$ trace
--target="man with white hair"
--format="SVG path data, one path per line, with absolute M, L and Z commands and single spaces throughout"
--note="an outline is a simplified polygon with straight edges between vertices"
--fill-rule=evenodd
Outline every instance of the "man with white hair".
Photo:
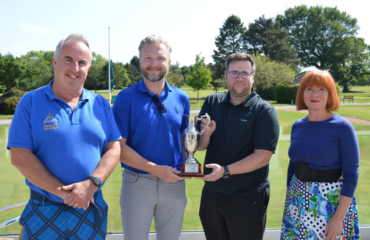
M 141 41 L 139 48 L 139 60 L 141 72 L 143 77 L 140 82 L 120 92 L 116 98 L 113 108 L 114 115 L 122 136 L 120 161 L 124 167 L 120 202 L 123 228 L 125 239 L 134 240 L 148 239 L 151 223 L 154 216 L 157 240 L 178 239 L 181 231 L 186 203 L 185 186 L 184 179 L 178 176 L 185 153 L 182 149 L 181 137 L 188 124 L 184 114 L 189 115 L 190 109 L 189 99 L 183 91 L 167 83 L 165 79 L 170 67 L 170 58 L 171 48 L 167 41 L 158 36 L 150 36 Z
M 107 228 L 107 217 L 108 207 L 104 200 L 100 189 L 119 161 L 120 149 L 119 141 L 121 137 L 108 102 L 101 96 L 92 93 L 83 88 L 91 63 L 92 54 L 88 43 L 82 35 L 72 34 L 60 41 L 53 56 L 54 78 L 49 84 L 24 95 L 17 106 L 10 128 L 8 146 L 10 150 L 12 163 L 26 178 L 26 184 L 30 187 L 31 193 L 30 199 L 21 216 L 20 223 L 24 227 L 22 239 L 105 239 Z

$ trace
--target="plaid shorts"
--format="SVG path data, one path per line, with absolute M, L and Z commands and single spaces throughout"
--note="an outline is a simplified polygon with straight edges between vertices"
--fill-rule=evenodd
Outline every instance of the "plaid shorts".
M 64 204 L 59 205 L 42 202 L 36 200 L 30 199 L 23 212 L 19 221 L 24 227 L 22 239 L 26 240 L 30 239 L 34 240 L 39 239 L 48 239 L 52 240 L 56 239 L 60 240 L 65 239 L 92 239 L 96 240 L 101 239 L 105 239 L 107 228 L 107 219 L 108 207 L 103 198 L 101 191 L 99 191 L 94 194 L 95 203 L 99 210 L 100 215 L 103 221 L 102 227 L 98 228 L 94 226 L 94 211 L 91 203 L 87 210 L 74 208 Z

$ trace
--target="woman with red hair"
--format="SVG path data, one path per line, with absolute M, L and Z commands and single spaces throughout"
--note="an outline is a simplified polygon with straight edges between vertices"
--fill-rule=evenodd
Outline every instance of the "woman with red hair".
M 289 150 L 290 163 L 288 168 L 287 185 L 287 196 L 284 210 L 281 239 L 325 239 L 329 240 L 346 239 L 360 239 L 357 205 L 354 195 L 358 180 L 359 168 L 359 144 L 354 130 L 350 122 L 331 112 L 339 109 L 340 103 L 334 80 L 328 71 L 315 70 L 306 74 L 302 80 L 297 94 L 296 101 L 297 110 L 308 109 L 308 116 L 298 120 L 293 124 L 291 134 L 291 144 Z

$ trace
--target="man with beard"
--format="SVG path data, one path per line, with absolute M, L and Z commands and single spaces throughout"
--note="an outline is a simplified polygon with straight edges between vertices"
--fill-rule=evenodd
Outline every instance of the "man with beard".
M 19 223 L 24 226 L 23 239 L 106 239 L 108 206 L 104 200 L 101 189 L 105 181 L 117 165 L 120 154 L 120 133 L 113 116 L 109 103 L 101 96 L 93 93 L 83 88 L 92 60 L 92 52 L 88 42 L 81 34 L 72 34 L 61 40 L 57 46 L 53 56 L 54 78 L 48 85 L 29 92 L 22 97 L 18 104 L 11 124 L 7 146 L 10 150 L 12 164 L 26 177 L 26 183 L 30 189 L 30 199 L 22 214 Z
M 235 240 L 263 239 L 266 220 L 266 213 L 270 194 L 268 176 L 268 164 L 277 145 L 279 133 L 279 125 L 277 115 L 273 106 L 263 99 L 254 91 L 253 87 L 256 65 L 251 55 L 244 53 L 235 53 L 228 56 L 226 60 L 226 80 L 229 91 L 224 93 L 218 93 L 208 96 L 203 105 L 199 115 L 201 116 L 208 112 L 213 121 L 200 138 L 198 150 L 207 150 L 205 161 L 204 175 L 205 185 L 202 192 L 199 214 L 207 240 L 222 240 L 226 239 Z M 197 127 L 203 129 L 208 120 L 202 120 L 202 125 L 199 121 Z
M 121 145 L 121 155 L 120 160 L 123 167 L 121 197 L 120 201 L 122 222 L 125 239 L 133 240 L 147 239 L 153 217 L 155 221 L 155 226 L 158 240 L 178 239 L 181 231 L 185 206 L 187 201 L 185 193 L 185 183 L 184 179 L 176 175 L 180 173 L 181 162 L 185 156 L 182 146 L 182 134 L 187 127 L 187 119 L 184 114 L 189 115 L 190 105 L 187 95 L 181 90 L 167 83 L 165 79 L 171 63 L 170 57 L 171 49 L 169 43 L 160 37 L 153 35 L 142 40 L 139 47 L 139 57 L 140 69 L 143 77 L 140 82 L 120 92 L 116 98 L 113 108 L 114 115 L 122 136 Z

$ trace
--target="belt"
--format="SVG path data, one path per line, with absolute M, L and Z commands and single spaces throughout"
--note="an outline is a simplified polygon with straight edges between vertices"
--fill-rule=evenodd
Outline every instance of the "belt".
M 69 206 L 61 202 L 52 201 L 43 195 L 32 190 L 31 191 L 30 198 L 37 201 L 52 204 L 58 205 L 62 205 Z M 95 227 L 97 228 L 101 228 L 103 224 L 103 221 L 100 215 L 99 210 L 96 204 L 90 202 L 90 206 L 93 208 L 94 212 L 94 217 Z M 95 197 L 96 198 L 97 194 Z
M 295 174 L 298 179 L 302 181 L 309 182 L 335 182 L 339 181 L 342 176 L 342 169 L 321 170 L 309 168 L 306 164 L 302 162 L 297 162 L 299 163 L 295 163 Z

